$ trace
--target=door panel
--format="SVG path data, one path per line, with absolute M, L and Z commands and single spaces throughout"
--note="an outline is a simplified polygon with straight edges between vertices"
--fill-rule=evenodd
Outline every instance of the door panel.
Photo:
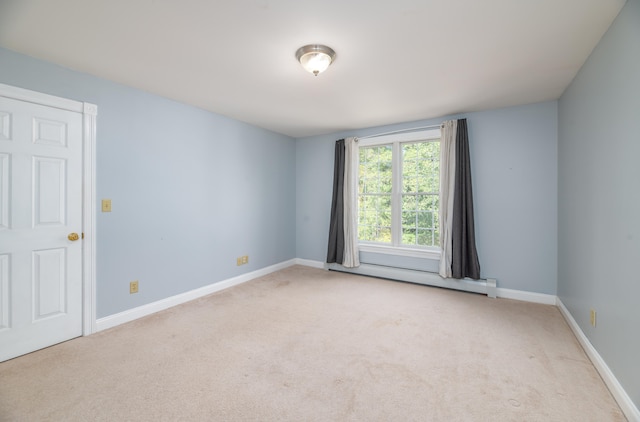
M 54 158 L 33 157 L 33 207 L 34 227 L 49 225 L 65 225 L 66 203 L 65 199 L 66 195 L 66 160 Z
M 0 96 L 0 361 L 8 359 L 82 335 L 82 240 L 72 241 L 68 239 L 69 233 L 82 233 L 82 114 Z
M 9 303 L 10 299 L 9 294 L 9 254 L 0 255 L 0 332 L 8 328 L 9 328 Z
M 66 309 L 65 305 L 66 299 L 67 278 L 65 272 L 66 256 L 66 250 L 62 248 L 39 251 L 34 251 L 32 255 L 33 271 L 33 321 L 37 321 L 65 313 Z
M 10 138 L 10 113 L 6 112 L 0 111 L 0 141 L 3 140 L 9 140 Z
M 0 153 L 0 231 L 8 229 L 9 203 L 9 155 L 7 154 Z

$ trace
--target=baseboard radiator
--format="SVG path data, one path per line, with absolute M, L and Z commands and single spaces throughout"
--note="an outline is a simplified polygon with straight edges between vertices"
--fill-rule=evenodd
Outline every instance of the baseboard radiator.
M 483 279 L 479 280 L 463 279 L 443 279 L 439 274 L 435 273 L 409 269 L 391 267 L 372 264 L 362 264 L 356 268 L 347 268 L 335 263 L 325 265 L 328 270 L 344 272 L 381 278 L 414 283 L 431 286 L 446 288 L 475 293 L 484 294 L 492 298 L 497 298 L 497 283 L 496 279 Z

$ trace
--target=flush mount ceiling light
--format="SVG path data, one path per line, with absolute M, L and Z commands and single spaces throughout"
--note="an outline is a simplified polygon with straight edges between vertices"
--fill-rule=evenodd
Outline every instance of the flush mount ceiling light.
M 322 45 L 307 45 L 300 48 L 296 51 L 296 59 L 300 62 L 304 69 L 316 76 L 326 70 L 335 59 L 336 55 L 335 51 L 329 47 Z

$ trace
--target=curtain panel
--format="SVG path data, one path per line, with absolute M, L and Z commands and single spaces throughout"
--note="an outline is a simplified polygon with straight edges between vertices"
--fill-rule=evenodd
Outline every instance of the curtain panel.
M 343 198 L 344 207 L 343 216 L 344 243 L 343 266 L 350 268 L 358 267 L 360 264 L 359 258 L 358 235 L 358 177 L 359 155 L 357 141 L 355 137 L 345 138 L 345 160 Z
M 327 257 L 327 263 L 337 263 L 350 268 L 360 266 L 357 230 L 358 195 L 358 155 L 357 138 L 352 137 L 336 141 L 334 156 L 334 168 L 333 189 Z
M 460 279 L 467 277 L 474 279 L 480 279 L 480 266 L 477 254 L 475 238 L 474 217 L 473 199 L 467 123 L 466 119 L 458 120 L 456 136 L 456 147 L 455 186 L 453 212 L 452 243 L 452 258 L 451 269 L 453 278 Z
M 344 255 L 344 195 L 343 191 L 344 183 L 345 151 L 345 140 L 342 139 L 335 142 L 334 159 L 334 167 L 333 188 L 328 246 L 326 262 L 342 264 Z
M 450 120 L 443 123 L 441 129 L 440 186 L 440 237 L 441 257 L 439 267 L 439 273 L 442 278 L 451 278 L 452 274 L 451 270 L 452 250 L 453 202 L 454 198 L 455 178 L 455 161 L 456 131 L 457 125 L 456 121 Z
M 450 278 L 461 279 L 467 277 L 474 279 L 480 279 L 480 269 L 475 240 L 473 200 L 467 124 L 466 119 L 445 121 L 442 126 L 441 157 L 441 204 L 440 211 L 441 233 L 440 240 L 442 252 L 439 270 L 440 275 L 444 278 Z

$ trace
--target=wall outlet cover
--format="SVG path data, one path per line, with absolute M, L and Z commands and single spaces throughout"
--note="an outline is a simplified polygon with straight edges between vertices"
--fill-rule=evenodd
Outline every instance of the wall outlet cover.
M 103 199 L 101 203 L 102 208 L 102 212 L 112 212 L 111 199 Z

